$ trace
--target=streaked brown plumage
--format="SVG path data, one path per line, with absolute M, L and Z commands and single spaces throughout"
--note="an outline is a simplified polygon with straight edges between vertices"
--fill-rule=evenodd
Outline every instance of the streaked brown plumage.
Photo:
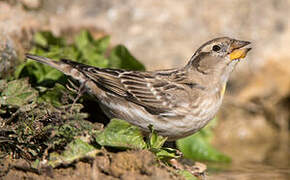
M 53 61 L 53 60 L 43 57 L 27 54 L 26 57 L 35 60 L 53 67 L 59 70 L 84 84 L 88 92 L 95 96 L 104 112 L 108 117 L 124 119 L 133 124 L 140 127 L 143 131 L 148 132 L 148 125 L 152 124 L 155 130 L 161 135 L 166 136 L 171 140 L 181 138 L 194 133 L 206 125 L 214 116 L 218 110 L 222 101 L 224 89 L 229 76 L 240 58 L 244 58 L 251 48 L 241 48 L 251 43 L 250 42 L 237 40 L 226 37 L 221 37 L 207 42 L 198 49 L 191 58 L 187 65 L 181 68 L 175 69 L 146 72 L 131 71 L 93 67 L 68 60 Z

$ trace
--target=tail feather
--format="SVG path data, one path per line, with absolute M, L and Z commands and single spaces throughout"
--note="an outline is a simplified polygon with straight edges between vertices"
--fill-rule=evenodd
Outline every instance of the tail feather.
M 55 60 L 48 58 L 31 54 L 25 54 L 26 58 L 31 59 L 50 66 L 62 72 L 67 75 L 72 76 L 73 78 L 78 80 L 82 82 L 85 81 L 86 78 L 82 71 L 78 68 L 77 69 L 76 64 L 81 64 L 79 63 L 68 60 L 55 61 Z
M 60 67 L 62 63 L 49 58 L 35 55 L 31 54 L 27 54 L 29 53 L 25 54 L 26 58 L 34 60 L 40 62 L 40 63 L 48 65 L 61 71 L 62 71 L 61 67 Z

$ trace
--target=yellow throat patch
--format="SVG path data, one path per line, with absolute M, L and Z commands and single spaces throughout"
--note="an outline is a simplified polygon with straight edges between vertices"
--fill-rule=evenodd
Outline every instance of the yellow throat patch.
M 225 93 L 226 88 L 226 84 L 224 84 L 220 92 L 220 96 L 223 97 Z

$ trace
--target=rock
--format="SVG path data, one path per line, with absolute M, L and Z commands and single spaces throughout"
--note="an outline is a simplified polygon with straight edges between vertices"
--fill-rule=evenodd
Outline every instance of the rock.
M 4 34 L 5 33 L 0 33 L 0 79 L 7 77 L 7 76 L 12 74 L 14 69 L 17 62 L 18 57 L 16 52 L 16 48 L 13 42 L 10 37 Z
M 25 7 L 29 9 L 39 9 L 41 7 L 42 3 L 42 1 L 40 0 L 20 0 L 20 1 L 24 6 Z

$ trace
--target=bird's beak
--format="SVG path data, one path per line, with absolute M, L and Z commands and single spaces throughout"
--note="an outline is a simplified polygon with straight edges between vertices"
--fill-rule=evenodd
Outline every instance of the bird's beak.
M 230 52 L 229 56 L 231 60 L 240 59 L 245 58 L 245 57 L 247 54 L 251 49 L 252 48 L 241 48 L 244 47 L 250 44 L 250 42 L 246 41 L 234 40 L 230 47 Z

